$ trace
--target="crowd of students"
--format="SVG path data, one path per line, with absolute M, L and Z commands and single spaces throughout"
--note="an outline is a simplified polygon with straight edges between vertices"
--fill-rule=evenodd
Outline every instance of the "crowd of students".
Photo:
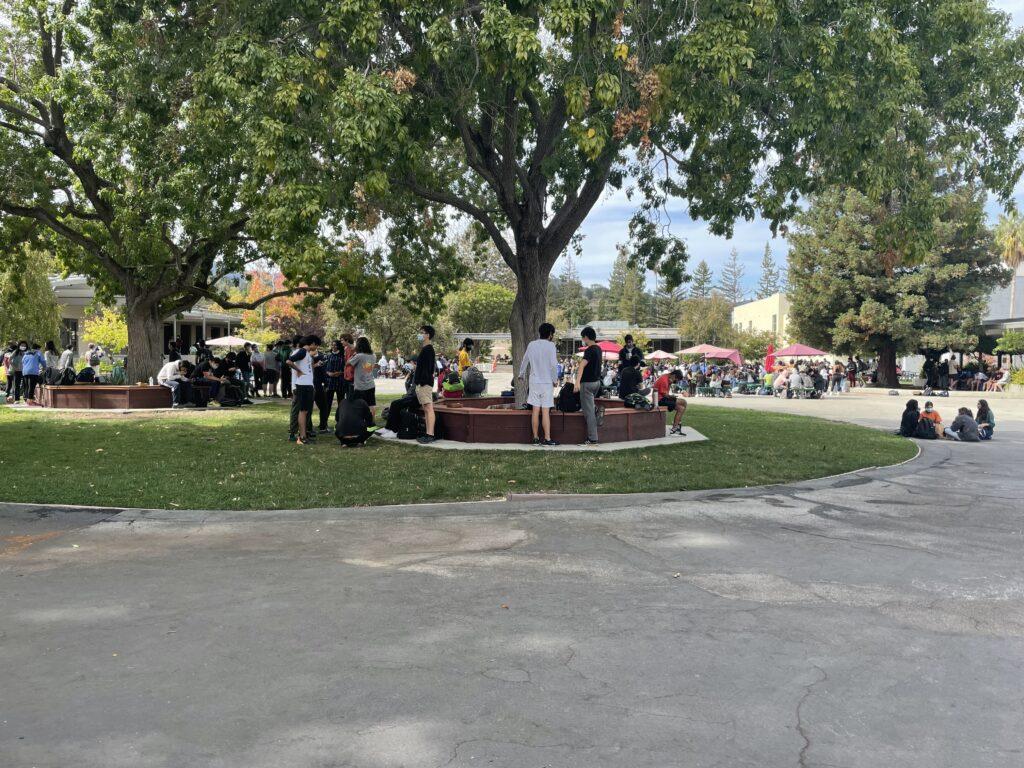
M 922 411 L 916 398 L 907 402 L 901 418 L 900 428 L 896 431 L 902 436 L 923 439 L 947 439 L 964 442 L 979 442 L 993 439 L 995 424 L 995 415 L 985 399 L 978 400 L 976 414 L 966 407 L 959 407 L 957 414 L 948 426 L 944 426 L 943 420 L 932 401 L 927 401 Z
M 106 354 L 99 345 L 90 343 L 83 359 L 82 379 L 78 379 L 79 372 L 75 371 L 73 346 L 69 344 L 58 354 L 55 343 L 49 340 L 43 345 L 22 340 L 18 342 L 10 341 L 0 354 L 6 379 L 4 401 L 12 405 L 23 400 L 28 406 L 40 406 L 37 396 L 42 384 L 70 383 L 79 380 L 91 380 Z

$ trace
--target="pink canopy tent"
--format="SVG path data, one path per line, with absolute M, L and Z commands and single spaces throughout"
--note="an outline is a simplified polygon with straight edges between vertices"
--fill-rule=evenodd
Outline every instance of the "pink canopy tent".
M 681 355 L 687 354 L 702 355 L 707 359 L 727 359 L 738 365 L 742 365 L 742 359 L 738 350 L 717 347 L 709 344 L 701 344 L 681 351 L 676 354 Z
M 655 351 L 645 356 L 645 360 L 652 360 L 657 361 L 675 359 L 676 356 L 670 353 L 660 350 L 655 350 Z
M 716 350 L 717 348 L 709 344 L 701 344 L 679 351 L 676 355 L 704 355 L 710 350 Z
M 617 360 L 620 351 L 622 347 L 614 341 L 606 340 L 598 341 L 596 346 L 602 351 L 602 356 L 604 360 Z M 582 356 L 582 351 L 586 348 L 581 346 L 577 356 Z
M 828 353 L 803 344 L 792 344 L 775 352 L 775 357 L 801 357 L 824 356 Z

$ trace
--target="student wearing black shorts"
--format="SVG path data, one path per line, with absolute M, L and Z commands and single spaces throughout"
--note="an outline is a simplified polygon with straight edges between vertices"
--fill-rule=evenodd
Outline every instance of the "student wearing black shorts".
M 287 364 L 293 375 L 294 405 L 293 409 L 297 411 L 297 428 L 296 443 L 300 445 L 308 445 L 312 411 L 315 400 L 314 378 L 313 365 L 320 341 L 314 334 L 303 338 L 301 346 L 288 357 Z

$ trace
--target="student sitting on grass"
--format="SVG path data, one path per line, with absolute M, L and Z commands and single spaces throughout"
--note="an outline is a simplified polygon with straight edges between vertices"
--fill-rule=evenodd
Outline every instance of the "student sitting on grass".
M 974 419 L 970 409 L 966 408 L 960 408 L 957 415 L 951 425 L 944 430 L 944 435 L 947 437 L 957 441 L 970 442 L 977 442 L 981 441 L 978 423 Z
M 905 410 L 901 418 L 901 424 L 897 434 L 906 437 L 911 438 L 916 436 L 918 423 L 921 419 L 921 415 L 917 399 L 912 399 L 907 402 Z

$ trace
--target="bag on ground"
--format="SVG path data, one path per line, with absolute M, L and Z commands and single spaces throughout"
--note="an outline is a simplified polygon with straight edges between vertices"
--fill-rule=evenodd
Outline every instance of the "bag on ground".
M 917 423 L 916 431 L 914 436 L 918 439 L 937 439 L 937 432 L 933 421 L 929 419 L 922 419 Z

